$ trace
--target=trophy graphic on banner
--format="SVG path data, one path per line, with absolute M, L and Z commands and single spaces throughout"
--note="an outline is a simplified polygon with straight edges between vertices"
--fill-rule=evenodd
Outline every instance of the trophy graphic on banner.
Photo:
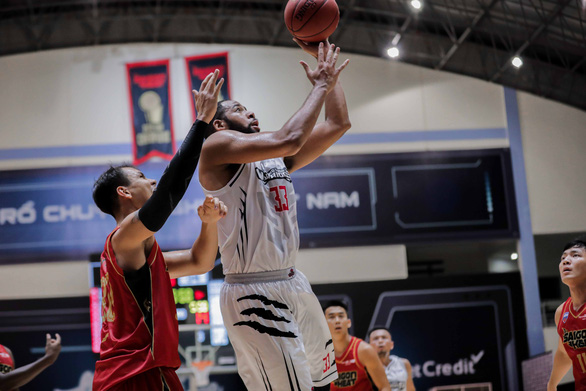
M 146 123 L 142 125 L 142 132 L 137 135 L 136 141 L 139 146 L 156 143 L 169 143 L 171 139 L 170 131 L 164 129 L 163 119 L 164 109 L 161 98 L 156 92 L 150 90 L 142 93 L 138 101 L 138 105 L 143 112 L 145 117 Z

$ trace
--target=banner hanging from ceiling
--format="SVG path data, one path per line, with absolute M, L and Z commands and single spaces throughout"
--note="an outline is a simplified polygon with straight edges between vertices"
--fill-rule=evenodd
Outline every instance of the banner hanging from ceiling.
M 170 160 L 175 152 L 175 146 L 172 119 L 169 68 L 169 60 L 159 60 L 161 61 L 143 62 L 127 64 L 127 75 L 133 136 L 133 161 L 135 165 L 141 164 L 153 157 L 157 157 Z
M 202 82 L 208 74 L 214 72 L 217 68 L 219 72 L 218 80 L 224 77 L 224 83 L 219 97 L 219 101 L 227 99 L 230 99 L 230 85 L 228 63 L 228 52 L 223 52 L 219 53 L 216 53 L 189 57 L 185 58 L 187 73 L 187 77 L 189 82 L 193 120 L 195 121 L 196 116 L 195 105 L 191 91 L 195 89 L 195 90 L 199 91 Z

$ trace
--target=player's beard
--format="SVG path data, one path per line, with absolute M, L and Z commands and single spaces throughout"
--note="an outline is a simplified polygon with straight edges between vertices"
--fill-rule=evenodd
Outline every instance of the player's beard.
M 382 351 L 378 351 L 377 353 L 379 357 L 379 359 L 383 360 L 384 359 L 389 356 L 390 352 Z
M 228 119 L 224 119 L 229 129 L 243 133 L 249 134 L 256 133 L 258 132 L 253 129 L 252 128 L 252 121 L 249 122 L 248 126 L 243 126 L 239 124 L 234 123 Z

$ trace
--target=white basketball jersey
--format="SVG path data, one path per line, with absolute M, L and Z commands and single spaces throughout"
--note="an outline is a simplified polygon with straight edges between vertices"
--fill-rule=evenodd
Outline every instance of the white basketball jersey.
M 299 246 L 299 234 L 297 222 L 296 197 L 289 173 L 282 159 L 279 158 L 244 164 L 240 166 L 236 173 L 222 189 L 214 191 L 203 189 L 205 194 L 217 197 L 228 206 L 228 215 L 218 222 L 218 238 L 224 274 L 261 272 L 285 269 L 294 265 Z
M 389 382 L 391 386 L 391 391 L 405 391 L 408 374 L 404 363 L 402 359 L 396 356 L 392 355 L 390 357 L 391 361 L 390 362 L 385 369 L 386 374 Z

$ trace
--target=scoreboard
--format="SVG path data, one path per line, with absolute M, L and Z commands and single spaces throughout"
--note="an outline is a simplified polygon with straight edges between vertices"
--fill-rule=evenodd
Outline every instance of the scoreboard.
M 171 279 L 171 283 L 177 312 L 177 317 L 179 324 L 189 324 L 206 325 L 210 324 L 210 308 L 207 285 L 208 281 L 208 273 L 200 275 L 181 277 L 177 279 Z

